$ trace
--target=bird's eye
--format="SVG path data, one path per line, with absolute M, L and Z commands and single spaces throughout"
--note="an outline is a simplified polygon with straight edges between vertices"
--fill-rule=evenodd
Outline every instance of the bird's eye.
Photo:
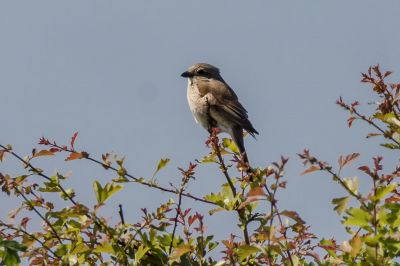
M 204 75 L 208 73 L 204 70 L 202 69 L 201 69 L 196 72 L 200 75 Z

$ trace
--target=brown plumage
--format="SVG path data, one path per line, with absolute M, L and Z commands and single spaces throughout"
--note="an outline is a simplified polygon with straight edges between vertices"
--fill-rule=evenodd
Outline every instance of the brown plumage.
M 212 127 L 216 127 L 222 132 L 228 133 L 236 144 L 245 161 L 248 162 L 243 139 L 243 130 L 245 130 L 254 137 L 258 133 L 249 121 L 246 109 L 240 103 L 237 96 L 230 86 L 224 81 L 220 74 L 219 69 L 209 64 L 201 63 L 191 66 L 187 71 L 182 74 L 182 77 L 188 77 L 188 82 L 187 95 L 190 108 L 196 121 L 210 132 Z

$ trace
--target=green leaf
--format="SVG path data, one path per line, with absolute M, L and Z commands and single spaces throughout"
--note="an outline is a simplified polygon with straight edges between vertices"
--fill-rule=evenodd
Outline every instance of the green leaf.
M 13 240 L 6 240 L 0 239 L 0 254 L 1 258 L 0 265 L 13 266 L 18 264 L 21 262 L 19 257 L 18 252 L 22 252 L 26 251 L 26 247 Z
M 228 149 L 234 153 L 239 153 L 239 149 L 238 148 L 232 139 L 228 138 L 223 138 L 222 143 L 223 147 L 227 148 Z
M 330 256 L 335 257 L 336 253 L 335 254 L 336 246 L 336 245 L 334 241 L 330 239 L 325 239 L 323 238 L 319 243 L 320 246 L 326 250 Z
M 238 256 L 240 261 L 242 261 L 248 258 L 252 255 L 258 252 L 260 250 L 257 247 L 248 245 L 243 245 L 245 246 L 240 246 L 237 250 L 237 252 L 236 252 Z
M 392 183 L 387 186 L 383 186 L 378 188 L 375 195 L 373 196 L 373 200 L 375 201 L 379 201 L 384 198 L 387 194 L 393 191 L 397 187 L 397 183 Z
M 350 196 L 346 196 L 348 197 L 334 198 L 331 203 L 335 205 L 334 210 L 339 214 L 341 214 L 347 207 L 347 205 L 350 199 Z
M 358 189 L 359 181 L 357 176 L 353 178 L 344 178 L 343 180 L 346 185 L 352 192 L 356 194 L 358 193 Z
M 110 197 L 115 193 L 123 188 L 123 186 L 117 185 L 114 183 L 107 183 L 103 189 L 100 184 L 97 180 L 93 183 L 93 186 L 96 198 L 98 203 L 103 203 Z
M 369 213 L 359 208 L 351 208 L 345 212 L 349 215 L 349 217 L 345 217 L 345 219 L 343 223 L 345 225 L 351 226 L 368 227 L 370 226 L 371 216 Z
M 154 178 L 156 174 L 170 162 L 170 159 L 168 158 L 164 158 L 166 159 L 160 159 L 160 160 L 154 173 L 152 177 L 152 179 Z
M 399 149 L 400 147 L 400 146 L 396 145 L 393 143 L 386 143 L 384 144 L 380 144 L 380 145 L 389 149 Z
M 225 210 L 224 208 L 220 207 L 216 208 L 211 209 L 208 213 L 210 214 L 208 215 L 212 215 L 218 212 Z
M 215 163 L 217 162 L 216 157 L 216 155 L 215 154 L 211 154 L 206 156 L 205 156 L 199 161 L 202 163 Z
M 146 252 L 151 249 L 149 247 L 145 247 L 142 245 L 140 245 L 135 254 L 135 263 L 139 263 L 140 261 L 146 253 Z
M 69 200 L 67 199 L 72 198 L 75 196 L 75 192 L 74 189 L 70 188 L 65 190 L 66 194 L 64 192 L 60 192 L 60 197 L 65 200 Z
M 374 118 L 378 119 L 385 123 L 396 127 L 400 127 L 400 121 L 398 120 L 393 112 L 385 114 L 380 113 L 376 113 L 374 116 Z
M 113 254 L 115 253 L 114 249 L 111 244 L 107 243 L 103 243 L 102 245 L 97 245 L 93 251 L 93 252 L 100 253 L 106 253 Z

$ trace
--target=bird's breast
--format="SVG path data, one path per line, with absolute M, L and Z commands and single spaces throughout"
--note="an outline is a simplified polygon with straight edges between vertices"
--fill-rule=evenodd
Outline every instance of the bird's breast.
M 199 91 L 197 85 L 192 82 L 191 82 L 189 78 L 189 81 L 187 89 L 187 96 L 189 107 L 197 123 L 200 123 L 203 127 L 207 129 L 209 120 L 208 115 L 208 106 L 206 96 L 202 96 Z

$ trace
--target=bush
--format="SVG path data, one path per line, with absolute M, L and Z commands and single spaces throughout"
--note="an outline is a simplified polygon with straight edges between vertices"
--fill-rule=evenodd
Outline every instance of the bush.
M 299 156 L 306 167 L 303 174 L 319 171 L 332 177 L 334 182 L 343 188 L 345 195 L 331 201 L 350 238 L 339 245 L 335 239 L 320 239 L 314 234 L 296 211 L 279 209 L 277 198 L 279 191 L 286 188 L 285 167 L 288 160 L 283 157 L 266 168 L 251 167 L 242 160 L 237 148 L 230 139 L 220 139 L 214 130 L 207 142 L 211 152 L 202 159 L 180 170 L 182 178 L 179 186 L 163 187 L 153 179 L 147 180 L 131 175 L 125 166 L 123 157 L 106 153 L 99 159 L 94 158 L 87 152 L 75 148 L 76 132 L 68 145 L 60 145 L 46 138 L 41 138 L 39 142 L 43 149 L 33 149 L 31 156 L 20 157 L 10 145 L 0 145 L 0 160 L 6 164 L 6 155 L 14 157 L 23 163 L 25 174 L 17 176 L 0 172 L 0 184 L 4 194 L 22 199 L 22 203 L 9 214 L 10 222 L 0 221 L 0 252 L 2 265 L 17 265 L 23 259 L 34 265 L 214 265 L 397 265 L 400 249 L 400 193 L 397 180 L 400 176 L 400 166 L 384 173 L 381 156 L 372 157 L 371 166 L 363 165 L 358 167 L 359 171 L 373 181 L 368 194 L 362 195 L 358 189 L 359 180 L 341 177 L 341 171 L 359 158 L 358 152 L 340 157 L 336 168 L 314 156 L 306 149 Z M 348 124 L 350 128 L 356 119 L 368 124 L 375 130 L 366 137 L 381 137 L 383 147 L 397 152 L 400 148 L 400 84 L 388 84 L 385 80 L 392 72 L 381 72 L 378 65 L 362 75 L 362 82 L 367 83 L 378 98 L 378 102 L 371 115 L 360 113 L 358 101 L 348 104 L 341 97 L 336 103 L 349 113 Z M 68 177 L 59 173 L 51 176 L 35 165 L 35 158 L 47 156 L 64 156 L 69 161 L 81 159 L 98 165 L 118 176 L 102 186 L 96 179 L 92 187 L 98 203 L 92 208 L 78 201 L 73 188 L 65 188 L 64 183 Z M 136 222 L 125 222 L 122 205 L 119 210 L 120 222 L 113 225 L 97 213 L 113 195 L 124 188 L 123 183 L 141 185 L 173 194 L 177 198 L 176 202 L 170 199 L 153 211 L 142 209 L 142 218 Z M 221 212 L 235 212 L 242 236 L 231 235 L 229 239 L 217 240 L 205 231 L 204 216 L 192 209 L 181 208 L 183 200 L 195 200 L 209 206 L 209 215 Z M 195 196 L 186 192 L 187 187 L 193 183 L 197 164 L 217 164 L 226 181 L 218 191 L 204 196 Z M 68 207 L 60 208 L 48 198 L 55 193 L 68 203 Z M 27 229 L 27 225 L 32 219 L 44 222 L 43 228 L 34 232 Z M 208 255 L 217 245 L 223 250 L 221 258 Z M 156 173 L 168 164 L 169 159 L 161 159 L 157 167 Z M 34 183 L 31 176 L 39 176 L 43 182 Z

